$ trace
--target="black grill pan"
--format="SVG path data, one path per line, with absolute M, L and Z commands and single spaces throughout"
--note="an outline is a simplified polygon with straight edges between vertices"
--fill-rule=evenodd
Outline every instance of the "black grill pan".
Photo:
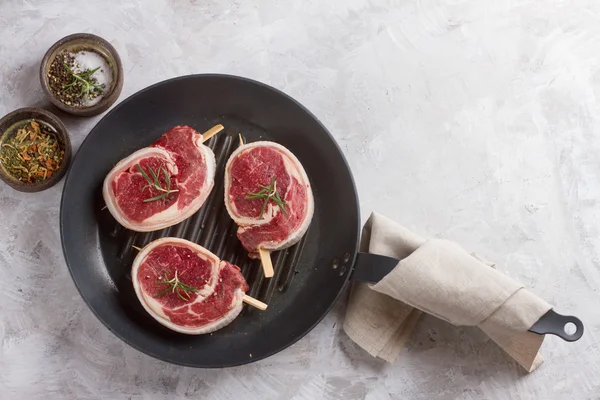
M 172 363 L 200 367 L 218 367 L 238 365 L 264 358 L 294 343 L 316 325 L 333 305 L 347 280 L 356 255 L 360 221 L 357 195 L 350 171 L 342 154 L 332 137 L 310 112 L 288 96 L 266 85 L 242 78 L 219 75 L 193 75 L 165 81 L 138 92 L 114 108 L 92 130 L 79 149 L 66 179 L 61 206 L 61 235 L 65 257 L 76 286 L 89 307 L 110 330 L 130 345 L 150 355 Z M 165 236 L 182 237 L 196 242 L 240 267 L 250 286 L 249 294 L 267 303 L 269 307 L 264 313 L 246 306 L 244 312 L 230 325 L 210 335 L 190 336 L 170 331 L 157 322 L 144 311 L 133 291 L 130 270 L 136 252 L 132 245 L 141 247 L 153 240 Z M 122 228 L 104 208 L 101 189 L 104 177 L 119 160 L 152 142 L 174 125 L 190 125 L 201 133 L 219 122 L 226 128 L 207 143 L 215 153 L 218 164 L 214 189 L 204 205 L 195 215 L 175 226 L 153 233 L 136 233 Z M 259 260 L 250 260 L 236 237 L 236 226 L 225 210 L 223 196 L 223 173 L 226 160 L 239 143 L 238 132 L 248 141 L 273 140 L 289 148 L 303 164 L 311 182 L 315 199 L 315 214 L 308 232 L 299 243 L 288 249 L 273 253 L 275 276 L 265 280 Z

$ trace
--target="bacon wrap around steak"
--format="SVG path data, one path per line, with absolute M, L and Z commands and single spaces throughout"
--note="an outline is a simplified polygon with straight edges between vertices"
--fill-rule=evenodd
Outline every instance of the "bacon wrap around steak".
M 176 224 L 191 216 L 203 205 L 213 186 L 216 164 L 214 155 L 211 149 L 202 144 L 202 136 L 189 126 L 176 126 L 164 134 L 149 147 L 138 150 L 118 163 L 106 176 L 103 186 L 103 196 L 108 209 L 115 219 L 126 228 L 140 232 L 147 232 L 162 229 Z M 147 200 L 165 193 L 152 187 L 141 172 L 140 167 L 152 181 L 152 171 L 156 172 L 160 185 L 164 189 L 170 186 L 171 193 L 159 200 L 147 201 Z M 170 178 L 168 183 L 165 170 Z
M 215 331 L 225 326 L 235 319 L 243 308 L 243 296 L 249 288 L 238 267 L 227 262 L 219 260 L 217 256 L 197 244 L 183 239 L 168 237 L 153 241 L 141 250 L 134 261 L 132 268 L 132 279 L 135 292 L 145 310 L 161 324 L 177 332 L 188 334 L 203 334 Z M 163 283 L 177 275 L 178 280 L 195 291 L 177 289 L 164 293 L 170 286 Z
M 298 242 L 308 229 L 314 210 L 314 201 L 310 183 L 303 167 L 295 156 L 283 146 L 273 142 L 261 141 L 243 145 L 234 151 L 227 162 L 225 173 L 225 203 L 228 213 L 239 226 L 237 235 L 250 256 L 256 258 L 258 249 L 273 251 L 284 249 Z M 274 181 L 278 195 L 285 204 L 283 210 L 273 199 L 269 199 L 263 212 L 264 199 L 247 199 L 251 194 L 259 192 L 264 186 L 272 185 Z

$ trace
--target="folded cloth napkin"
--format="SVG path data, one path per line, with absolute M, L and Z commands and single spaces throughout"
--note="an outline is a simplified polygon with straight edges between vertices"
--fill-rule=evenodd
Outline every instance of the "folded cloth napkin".
M 363 228 L 360 251 L 397 258 L 400 263 L 377 284 L 355 283 L 352 289 L 343 328 L 351 339 L 371 354 L 393 363 L 405 345 L 422 312 L 428 313 L 456 325 L 478 326 L 495 342 L 528 371 L 534 370 L 542 361 L 538 353 L 545 336 L 527 332 L 530 327 L 552 307 L 517 283 L 453 242 L 438 239 L 426 240 L 381 215 L 373 213 Z

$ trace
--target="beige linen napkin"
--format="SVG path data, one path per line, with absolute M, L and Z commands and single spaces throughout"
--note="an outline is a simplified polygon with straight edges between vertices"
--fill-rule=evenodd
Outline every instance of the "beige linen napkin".
M 454 243 L 439 239 L 426 240 L 381 215 L 373 213 L 364 227 L 361 242 L 361 251 L 393 257 L 400 261 L 393 271 L 376 284 L 355 283 L 352 290 L 343 328 L 350 338 L 371 354 L 390 362 L 395 361 L 404 346 L 423 311 L 456 325 L 478 326 L 493 340 L 529 372 L 535 369 L 541 362 L 538 352 L 544 337 L 527 331 L 541 316 L 551 309 L 550 305 L 527 290 L 520 284 L 492 268 Z

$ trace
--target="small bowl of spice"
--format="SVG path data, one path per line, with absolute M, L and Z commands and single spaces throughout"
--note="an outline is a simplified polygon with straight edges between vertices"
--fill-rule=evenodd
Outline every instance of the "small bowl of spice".
M 66 173 L 71 157 L 71 143 L 66 129 L 62 122 L 53 114 L 45 110 L 37 108 L 22 108 L 8 114 L 0 120 L 0 179 L 15 189 L 24 192 L 36 192 L 44 190 L 56 184 Z
M 40 69 L 40 79 L 43 90 L 55 106 L 67 113 L 80 116 L 93 116 L 104 112 L 119 98 L 123 85 L 123 70 L 120 58 L 114 47 L 107 41 L 95 35 L 83 33 L 79 33 L 64 37 L 54 44 L 47 52 L 42 61 Z

